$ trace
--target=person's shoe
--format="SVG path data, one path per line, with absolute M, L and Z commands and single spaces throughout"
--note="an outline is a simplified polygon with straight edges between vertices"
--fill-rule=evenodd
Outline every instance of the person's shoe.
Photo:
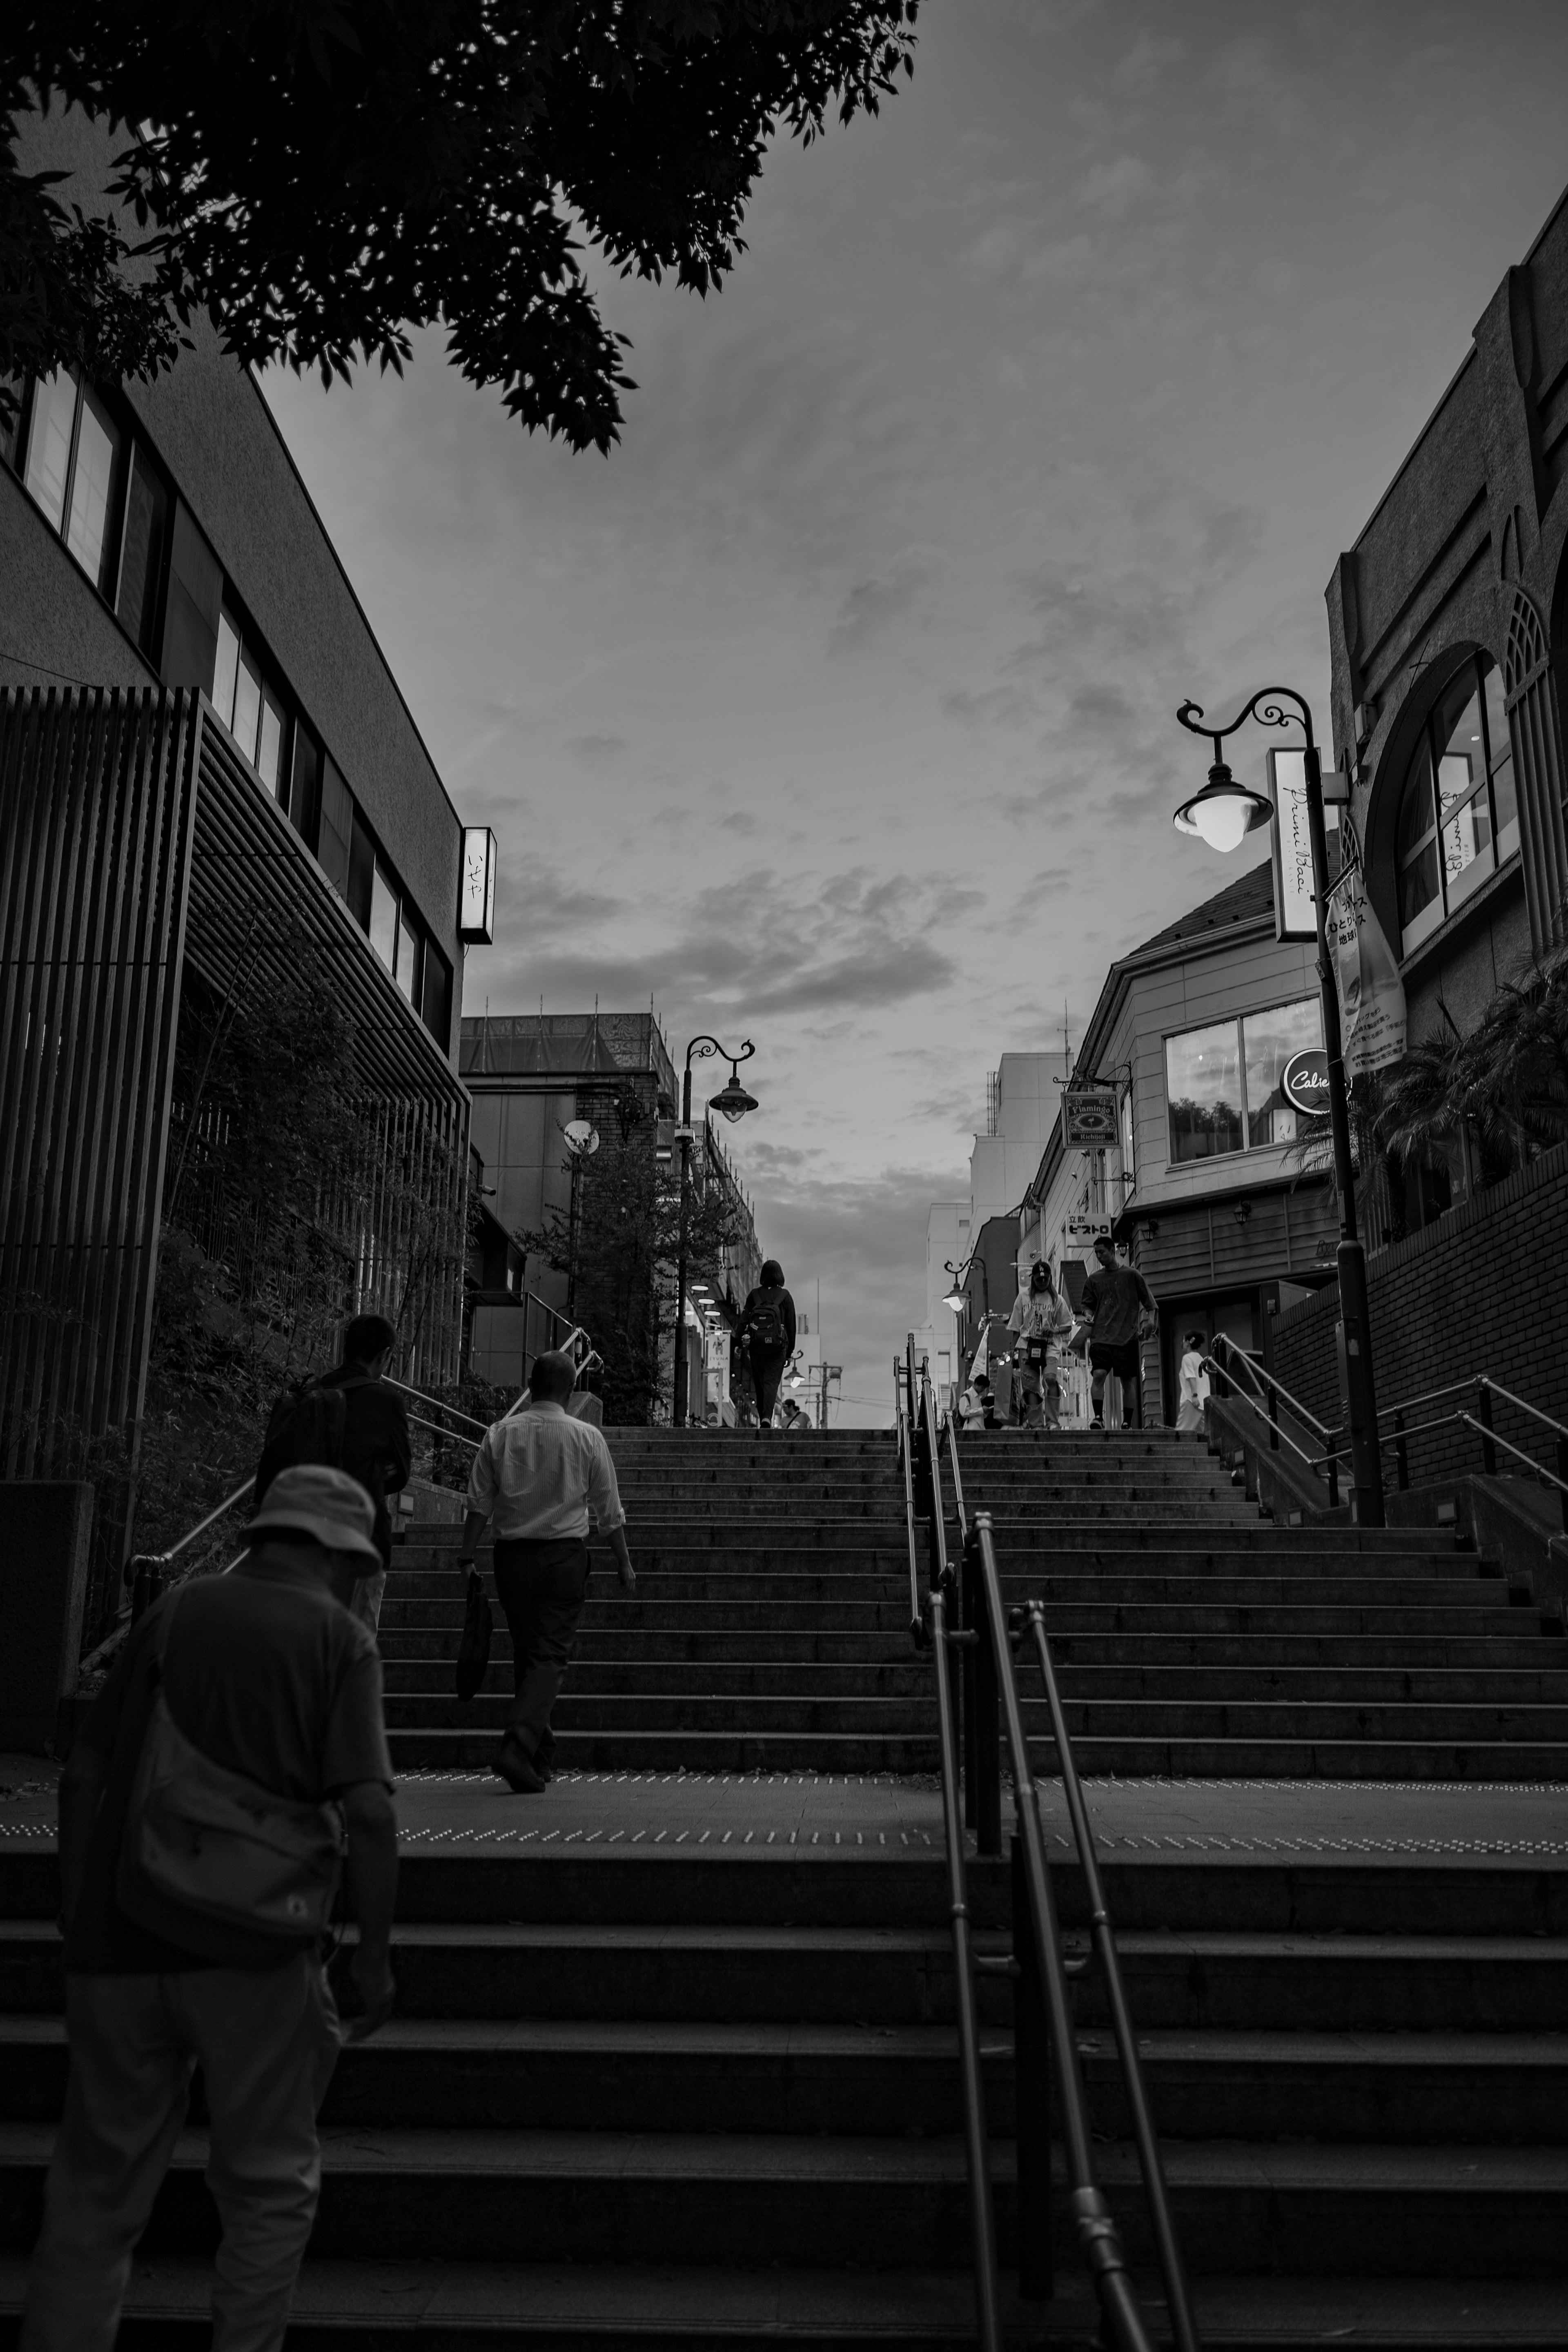
M 542 1793 L 548 1785 L 547 1778 L 538 1770 L 533 1761 L 518 1742 L 509 1738 L 504 1741 L 495 1766 L 497 1772 L 505 1780 L 515 1793 Z
M 1090 1426 L 1097 1429 L 1102 1429 L 1104 1425 L 1102 1415 L 1095 1414 L 1091 1419 Z

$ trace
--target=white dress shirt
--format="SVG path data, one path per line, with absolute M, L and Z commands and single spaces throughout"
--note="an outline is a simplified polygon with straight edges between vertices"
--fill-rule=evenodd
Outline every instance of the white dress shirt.
M 493 1513 L 491 1535 L 499 1540 L 553 1540 L 586 1538 L 591 1511 L 600 1533 L 626 1525 L 610 1450 L 599 1428 L 568 1415 L 560 1403 L 536 1402 L 489 1427 L 475 1456 L 468 1493 L 468 1509 Z

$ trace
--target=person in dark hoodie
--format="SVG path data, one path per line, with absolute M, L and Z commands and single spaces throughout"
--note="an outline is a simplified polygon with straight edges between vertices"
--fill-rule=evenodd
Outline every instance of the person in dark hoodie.
M 732 1344 L 747 1343 L 760 1424 L 764 1433 L 770 1429 L 783 1371 L 796 1345 L 796 1312 L 779 1262 L 770 1259 L 762 1267 L 759 1286 L 750 1292 L 735 1328 Z

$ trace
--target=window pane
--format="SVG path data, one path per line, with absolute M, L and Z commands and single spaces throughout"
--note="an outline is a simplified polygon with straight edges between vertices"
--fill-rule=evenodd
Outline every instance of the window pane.
M 1402 929 L 1407 932 L 1416 919 L 1438 898 L 1438 859 L 1436 841 L 1429 841 L 1415 861 L 1404 868 L 1399 877 L 1399 908 Z
M 1483 681 L 1489 763 L 1494 772 L 1510 759 L 1511 749 L 1510 730 L 1505 706 L 1502 676 L 1495 664 L 1488 664 Z
M 1253 1147 L 1291 1140 L 1296 1134 L 1297 1114 L 1280 1094 L 1279 1080 L 1287 1064 L 1296 1053 L 1321 1047 L 1321 1013 L 1320 1001 L 1309 999 L 1244 1018 L 1243 1030 L 1245 1046 L 1248 1144 Z
M 291 778 L 287 811 L 296 830 L 309 847 L 316 847 L 321 800 L 321 753 L 315 740 L 303 723 L 295 723 Z
M 57 529 L 63 522 L 72 429 L 77 398 L 77 383 L 69 374 L 58 373 L 39 381 L 35 389 L 26 476 L 26 485 Z
M 1396 839 L 1396 857 L 1401 866 L 1407 862 L 1432 829 L 1435 822 L 1429 751 L 1425 738 L 1416 754 L 1401 803 Z
M 404 907 L 399 923 L 395 975 L 396 983 L 410 1003 L 416 1006 L 419 1004 L 423 938 L 417 921 L 408 908 Z
M 226 727 L 233 719 L 236 684 L 239 657 L 239 637 L 227 612 L 220 612 L 212 699 L 215 710 Z
M 1172 1160 L 1184 1161 L 1239 1150 L 1242 1147 L 1241 1117 L 1241 1086 L 1237 1023 L 1229 1022 L 1166 1040 L 1167 1082 Z
M 390 971 L 395 968 L 398 898 L 390 878 L 378 862 L 374 869 L 368 930 L 372 945 Z
M 351 912 L 363 929 L 369 933 L 371 927 L 376 862 L 374 838 L 356 806 L 353 812 L 346 892 L 347 902 Z
M 259 672 L 248 649 L 242 646 L 235 694 L 235 705 L 232 730 L 239 748 L 252 762 L 256 759 L 262 690 Z
M 261 782 L 275 793 L 279 793 L 283 727 L 282 714 L 270 694 L 263 697 L 257 764 Z
M 118 615 L 143 652 L 153 652 L 166 509 L 166 495 L 163 481 L 139 446 L 133 447 L 127 494 L 117 602 Z
M 451 972 L 445 958 L 434 945 L 427 943 L 425 960 L 422 1013 L 425 1024 L 443 1053 L 448 1050 L 450 1034 Z
M 1489 798 L 1483 788 L 1454 814 L 1442 831 L 1442 849 L 1446 896 L 1450 908 L 1466 896 L 1492 870 L 1493 861 Z
M 318 858 L 330 881 L 345 898 L 348 894 L 354 814 L 352 795 L 330 757 L 323 763 Z
M 1511 855 L 1518 847 L 1518 812 L 1512 763 L 1510 760 L 1503 762 L 1493 775 L 1493 797 L 1497 838 L 1497 853 L 1500 862 Z
M 1485 753 L 1480 698 L 1472 663 L 1445 698 L 1438 713 L 1436 739 L 1439 749 L 1437 776 L 1440 813 L 1445 817 L 1485 775 Z
M 112 552 L 110 523 L 116 469 L 121 436 L 90 394 L 84 396 L 72 481 L 67 541 L 71 551 L 102 589 L 107 556 Z

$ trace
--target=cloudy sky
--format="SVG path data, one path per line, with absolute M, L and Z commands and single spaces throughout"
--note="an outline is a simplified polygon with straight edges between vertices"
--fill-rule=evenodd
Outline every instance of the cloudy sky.
M 331 392 L 273 376 L 268 392 L 456 801 L 501 842 L 498 943 L 468 958 L 466 1012 L 658 1005 L 678 1058 L 694 1031 L 753 1038 L 759 1113 L 729 1132 L 771 1250 L 808 1307 L 820 1280 L 827 1352 L 846 1366 L 846 1420 L 885 1420 L 890 1356 L 922 1308 L 926 1203 L 964 1188 L 969 1139 L 1001 1051 L 1057 1046 L 1065 1001 L 1076 1039 L 1112 957 L 1231 878 L 1225 863 L 1173 835 L 1169 810 L 1203 760 L 1172 719 L 1186 693 L 1215 705 L 1275 677 L 1327 700 L 1322 587 L 1464 355 L 1472 325 L 1568 182 L 1568 10 L 1557 0 L 1338 0 L 1300 7 L 1237 0 L 925 0 L 916 79 L 881 116 L 772 157 L 740 272 L 717 299 L 608 281 L 607 310 L 635 343 L 626 436 L 608 461 L 528 439 L 424 342 L 407 376 Z

